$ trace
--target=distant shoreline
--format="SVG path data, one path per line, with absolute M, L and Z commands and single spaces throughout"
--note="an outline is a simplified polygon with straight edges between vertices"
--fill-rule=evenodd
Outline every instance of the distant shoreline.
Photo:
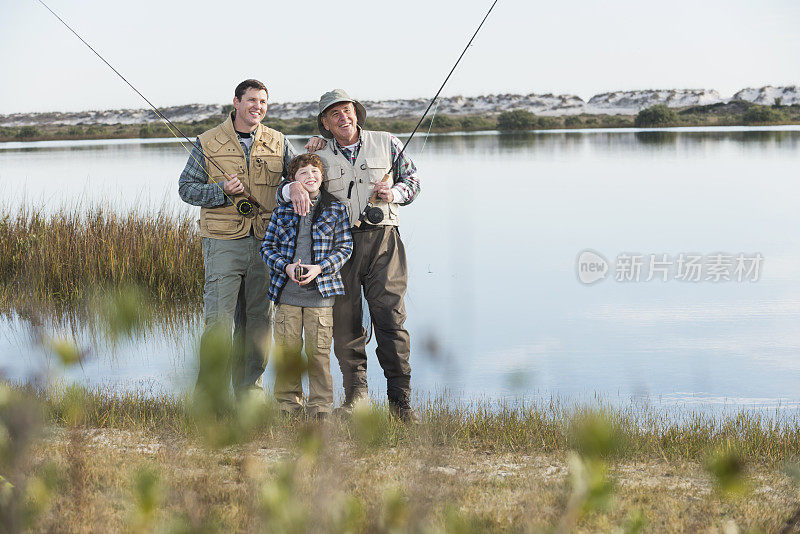
M 540 129 L 506 132 L 494 130 L 461 131 L 430 133 L 431 136 L 486 135 L 543 134 L 566 133 L 577 134 L 584 133 L 590 134 L 613 133 L 703 133 L 768 132 L 783 132 L 800 131 L 800 124 L 782 124 L 778 125 L 726 126 L 690 126 L 668 127 L 638 128 L 634 127 L 602 128 L 578 128 Z M 28 148 L 48 148 L 126 144 L 165 144 L 178 143 L 184 140 L 173 137 L 158 137 L 156 138 L 106 138 L 84 139 L 47 139 L 24 141 L 15 140 L 11 141 L 0 141 L 0 150 L 10 150 Z M 290 140 L 306 140 L 309 136 L 305 134 L 286 134 Z M 407 137 L 411 132 L 403 132 L 395 134 L 402 139 Z M 420 135 L 426 135 L 427 131 Z
M 653 106 L 633 115 L 615 115 L 585 114 L 553 117 L 537 115 L 524 110 L 514 110 L 496 114 L 455 115 L 439 114 L 434 117 L 433 125 L 427 117 L 418 132 L 445 133 L 488 131 L 516 131 L 639 128 L 747 126 L 779 126 L 800 124 L 800 105 L 782 106 L 766 106 L 740 101 L 735 104 L 696 106 L 681 108 L 667 108 L 663 106 Z M 0 127 L 0 142 L 63 141 L 113 139 L 146 139 L 170 137 L 171 133 L 166 125 L 158 123 L 138 123 L 134 124 L 103 124 L 71 125 L 57 124 L 33 126 Z M 263 123 L 288 135 L 313 135 L 317 133 L 316 120 L 312 118 L 280 120 L 267 119 Z M 367 129 L 384 130 L 399 134 L 411 132 L 417 124 L 417 119 L 406 117 L 402 118 L 368 118 L 366 124 Z M 177 126 L 191 138 L 221 122 L 225 118 L 221 115 L 194 122 L 176 122 Z

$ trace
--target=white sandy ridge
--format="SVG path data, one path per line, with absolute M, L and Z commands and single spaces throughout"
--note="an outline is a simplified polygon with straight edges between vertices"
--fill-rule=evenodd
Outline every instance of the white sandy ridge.
M 652 105 L 663 104 L 675 108 L 698 105 L 706 105 L 741 100 L 766 105 L 780 104 L 785 105 L 800 104 L 800 86 L 744 88 L 725 100 L 717 91 L 706 89 L 683 89 L 618 91 L 599 94 L 592 97 L 587 102 L 575 95 L 531 94 L 527 95 L 503 94 L 472 97 L 443 97 L 439 99 L 437 113 L 452 115 L 489 115 L 516 109 L 523 109 L 539 115 L 552 116 L 586 114 L 632 115 Z M 96 124 L 130 124 L 153 123 L 161 121 L 151 109 L 125 109 L 77 112 L 25 113 L 0 115 L 0 126 L 8 127 L 49 124 L 81 125 Z M 420 116 L 429 103 L 425 98 L 376 101 L 362 100 L 370 116 L 383 118 Z M 230 108 L 230 104 L 191 104 L 160 109 L 166 116 L 175 122 L 190 122 L 218 116 Z M 317 113 L 317 102 L 290 102 L 286 103 L 270 103 L 268 117 L 280 119 L 313 118 Z

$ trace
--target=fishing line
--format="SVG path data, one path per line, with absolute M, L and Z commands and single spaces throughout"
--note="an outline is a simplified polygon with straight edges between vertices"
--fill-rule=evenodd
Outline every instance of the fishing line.
M 494 0 L 491 6 L 458 58 L 431 101 L 404 145 L 395 157 L 386 171 L 384 177 L 380 182 L 386 182 L 389 178 L 389 173 L 393 170 L 425 118 L 458 65 L 499 0 Z M 356 227 L 360 227 L 362 221 L 366 220 L 374 224 L 380 223 L 383 218 L 383 212 L 374 205 L 378 199 L 377 195 L 373 194 L 369 199 L 354 225 Z
M 396 157 L 387 171 L 387 173 L 393 168 L 404 152 L 405 148 L 410 142 L 413 137 L 422 123 L 427 114 L 439 96 L 441 92 L 475 38 L 483 25 L 499 0 L 494 0 L 494 1 L 462 52 L 438 90 L 430 102 L 426 110 L 415 127 L 404 146 Z
M 430 134 L 432 127 L 438 108 L 440 102 L 437 99 L 436 105 L 431 116 L 431 121 L 428 130 L 425 135 L 425 139 L 422 147 L 419 154 L 422 155 L 426 146 L 428 138 Z
M 204 154 L 201 146 L 197 143 L 192 141 L 143 94 L 68 24 L 42 0 L 36 0 L 55 17 L 133 90 L 154 110 L 156 114 L 166 125 L 169 131 L 179 142 L 208 177 L 208 183 L 214 184 L 219 187 L 223 194 L 237 209 L 242 215 L 251 216 L 253 207 L 260 211 L 264 211 L 260 203 L 252 197 L 247 187 L 242 184 L 244 188 L 243 195 L 245 199 L 236 203 L 224 190 L 223 186 L 212 179 L 205 166 L 198 161 L 180 138 L 183 138 L 199 151 L 205 158 L 225 176 L 230 176 L 209 156 Z M 175 133 L 176 130 L 180 136 Z

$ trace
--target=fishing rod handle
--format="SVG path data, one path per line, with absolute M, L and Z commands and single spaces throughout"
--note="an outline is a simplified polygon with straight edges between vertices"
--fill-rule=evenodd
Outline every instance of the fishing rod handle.
M 372 204 L 380 200 L 376 192 L 373 192 L 373 193 L 369 199 L 369 203 Z M 390 173 L 386 173 L 383 178 L 383 179 L 375 183 L 383 183 L 388 181 L 392 178 Z

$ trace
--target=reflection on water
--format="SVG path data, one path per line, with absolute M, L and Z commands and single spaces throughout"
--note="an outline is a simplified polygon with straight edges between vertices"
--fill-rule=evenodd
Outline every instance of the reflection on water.
M 401 210 L 401 230 L 409 260 L 408 327 L 412 335 L 413 386 L 422 394 L 446 390 L 457 397 L 552 396 L 586 400 L 596 393 L 614 402 L 645 402 L 701 408 L 722 405 L 794 410 L 800 402 L 800 285 L 795 274 L 800 263 L 800 185 L 794 177 L 800 158 L 798 128 L 755 130 L 737 129 L 722 131 L 566 131 L 507 134 L 422 136 L 408 147 L 420 170 L 423 190 L 417 201 Z M 65 202 L 110 203 L 121 211 L 151 204 L 187 209 L 176 196 L 177 178 L 188 156 L 176 143 L 119 144 L 0 149 L 0 175 L 6 183 L 26 184 L 3 202 L 12 206 L 24 195 L 54 209 Z M 140 338 L 114 346 L 104 345 L 83 321 L 72 322 L 77 339 L 92 347 L 96 358 L 67 378 L 131 387 L 141 381 L 174 390 L 192 384 L 192 353 L 202 326 L 196 311 L 182 320 L 160 324 Z M 762 277 L 757 283 L 616 282 L 612 277 L 591 286 L 583 286 L 576 278 L 576 254 L 589 247 L 613 261 L 618 254 L 759 253 L 764 257 Z M 18 315 L 6 313 L 0 325 L 0 367 L 7 376 L 21 378 L 48 356 L 30 340 L 30 325 Z M 373 355 L 368 363 L 370 388 L 382 396 L 386 383 Z M 334 359 L 332 369 L 338 386 L 341 379 Z M 54 333 L 63 327 L 55 321 L 48 326 Z

